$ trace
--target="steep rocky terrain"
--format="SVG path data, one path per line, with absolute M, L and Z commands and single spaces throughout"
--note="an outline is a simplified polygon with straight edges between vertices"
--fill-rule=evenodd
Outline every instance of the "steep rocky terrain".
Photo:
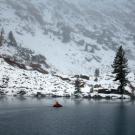
M 62 72 L 68 74 L 77 74 L 81 73 L 88 74 L 93 74 L 93 70 L 96 68 L 100 68 L 104 72 L 110 70 L 110 64 L 112 64 L 113 58 L 116 50 L 118 46 L 123 45 L 127 53 L 128 58 L 130 59 L 129 64 L 131 69 L 134 70 L 135 46 L 135 8 L 135 4 L 134 0 L 116 0 L 118 1 L 110 0 L 71 0 L 17 0 L 0 0 L 0 27 L 5 29 L 5 34 L 12 30 L 14 32 L 17 42 L 21 44 L 24 47 L 34 50 L 37 54 L 41 54 L 45 56 L 47 62 L 51 67 L 52 71 Z
M 6 36 L 4 32 L 4 30 L 1 31 L 0 40 L 0 58 L 3 58 L 6 62 L 12 66 L 22 68 L 20 69 L 29 70 L 35 70 L 44 74 L 48 74 L 50 70 L 50 66 L 47 64 L 45 56 L 44 56 L 40 54 L 35 54 L 35 52 L 27 48 L 22 47 L 22 46 L 17 43 L 15 38 L 11 30 L 9 33 L 7 39 Z

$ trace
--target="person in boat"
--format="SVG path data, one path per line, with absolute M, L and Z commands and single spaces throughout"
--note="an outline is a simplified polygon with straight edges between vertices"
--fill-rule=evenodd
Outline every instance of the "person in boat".
M 63 107 L 57 100 L 53 106 L 54 107 Z

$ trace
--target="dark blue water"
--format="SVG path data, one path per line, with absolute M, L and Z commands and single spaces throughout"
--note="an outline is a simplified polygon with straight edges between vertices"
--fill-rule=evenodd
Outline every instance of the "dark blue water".
M 57 99 L 60 102 L 65 106 L 59 109 L 55 109 L 51 107 L 56 99 L 41 99 L 42 100 L 37 99 L 27 98 L 25 99 L 21 98 L 2 98 L 0 101 L 0 135 L 135 135 L 135 106 L 133 102 L 125 101 L 126 102 L 116 101 L 97 101 L 89 100 L 83 99 L 85 100 L 62 99 Z

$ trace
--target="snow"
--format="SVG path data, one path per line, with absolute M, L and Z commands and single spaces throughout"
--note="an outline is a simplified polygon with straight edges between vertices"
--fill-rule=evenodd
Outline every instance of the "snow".
M 0 55 L 5 55 L 12 56 L 16 53 L 16 49 L 14 47 L 5 45 L 3 46 L 1 46 L 0 49 Z
M 134 40 L 127 41 L 126 38 L 132 34 L 129 29 L 125 28 L 125 24 L 130 20 L 131 24 L 134 24 L 134 16 L 129 16 L 134 13 L 132 11 L 132 4 L 127 0 L 119 0 L 116 2 L 112 0 L 106 0 L 102 1 L 98 0 L 84 0 L 86 1 L 78 0 L 30 0 L 32 1 L 23 0 L 19 1 L 15 0 L 8 0 L 8 2 L 4 0 L 0 0 L 0 17 L 1 23 L 0 27 L 4 27 L 6 34 L 11 30 L 13 31 L 15 36 L 18 43 L 25 47 L 29 48 L 33 50 L 38 54 L 43 54 L 47 58 L 47 62 L 51 66 L 53 71 L 70 75 L 79 74 L 87 74 L 92 75 L 95 68 L 100 68 L 104 72 L 110 72 L 110 66 L 112 63 L 115 53 L 114 49 L 111 49 L 112 41 L 117 43 L 117 47 L 122 44 L 125 48 L 130 50 L 132 55 L 130 57 L 129 63 L 131 69 L 134 70 L 135 65 L 133 60 L 134 56 Z M 61 33 L 63 26 L 68 26 L 71 30 L 71 40 L 67 43 L 63 43 L 57 34 L 56 35 L 53 33 Z M 116 36 L 111 36 L 109 42 L 101 44 L 97 42 L 97 36 L 102 35 L 104 36 L 104 31 L 111 32 Z M 98 47 L 99 49 L 93 52 L 85 51 L 86 44 L 94 45 Z M 83 35 L 83 31 L 86 29 L 90 32 L 90 36 Z M 77 42 L 81 40 L 84 40 L 84 45 L 80 46 Z M 95 57 L 100 58 L 100 62 L 96 61 Z M 91 37 L 91 35 L 95 34 L 95 38 Z M 83 29 L 81 30 L 76 26 L 79 26 Z M 35 16 L 35 10 L 37 14 Z M 96 29 L 93 29 L 95 25 Z M 110 35 L 108 33 L 107 37 Z M 20 17 L 19 15 L 24 16 Z M 108 49 L 106 50 L 102 48 Z
M 4 92 L 4 93 L 9 96 L 13 96 L 20 95 L 16 93 L 19 93 L 20 91 L 24 91 L 27 93 L 23 96 L 33 96 L 37 94 L 37 92 L 38 92 L 47 96 L 48 95 L 53 96 L 53 95 L 62 97 L 65 96 L 73 96 L 74 94 L 75 89 L 74 86 L 74 82 L 76 78 L 66 75 L 58 75 L 64 78 L 68 78 L 72 81 L 65 81 L 61 79 L 55 75 L 55 76 L 51 74 L 42 74 L 36 71 L 30 71 L 21 69 L 14 67 L 13 67 L 8 64 L 1 58 L 0 61 L 0 91 Z M 85 82 L 85 84 L 83 88 L 81 88 L 82 95 L 85 97 L 89 96 L 93 97 L 98 96 L 104 97 L 102 98 L 110 97 L 114 99 L 119 98 L 122 96 L 118 94 L 108 94 L 98 93 L 98 90 L 103 89 L 109 89 L 113 88 L 113 89 L 118 87 L 118 84 L 113 82 L 113 78 L 112 78 L 108 76 L 104 75 L 96 82 L 94 81 L 94 77 L 91 77 L 90 80 L 81 80 Z M 130 74 L 129 76 L 130 80 L 133 80 L 133 74 Z M 127 95 L 124 95 L 124 98 L 128 99 L 131 98 Z M 127 90 L 131 91 L 131 90 L 127 85 Z M 100 85 L 98 88 L 93 86 Z M 93 88 L 93 92 L 91 92 L 91 88 Z
M 15 0 L 0 0 L 0 22 L 1 20 L 0 28 L 4 27 L 6 36 L 12 30 L 18 43 L 24 47 L 29 48 L 35 51 L 35 54 L 42 54 L 47 58 L 47 62 L 51 68 L 51 73 L 55 72 L 59 75 L 65 78 L 68 78 L 72 81 L 64 81 L 58 77 L 51 74 L 46 75 L 33 71 L 24 70 L 10 66 L 2 59 L 0 59 L 0 84 L 6 88 L 0 88 L 2 90 L 8 95 L 15 95 L 22 90 L 26 91 L 26 96 L 31 96 L 39 92 L 46 95 L 55 95 L 60 96 L 73 95 L 74 91 L 74 82 L 75 78 L 73 76 L 77 74 L 82 74 L 90 76 L 90 80 L 83 80 L 85 84 L 84 88 L 81 89 L 84 96 L 92 96 L 90 97 L 99 96 L 105 97 L 111 96 L 111 98 L 120 98 L 121 95 L 113 94 L 100 94 L 97 92 L 101 89 L 117 89 L 119 83 L 114 81 L 111 72 L 112 68 L 111 67 L 115 55 L 115 51 L 118 46 L 122 44 L 126 51 L 129 58 L 129 66 L 131 71 L 133 71 L 135 66 L 134 61 L 135 56 L 134 54 L 135 46 L 134 31 L 130 28 L 128 29 L 124 24 L 128 24 L 130 19 L 130 24 L 134 29 L 134 15 L 133 10 L 135 5 L 127 0 L 119 0 L 116 2 L 112 0 L 83 0 L 29 0 L 31 1 L 23 0 L 19 1 Z M 11 46 L 2 46 L 0 49 L 0 54 L 12 56 L 16 54 L 16 50 Z M 62 28 L 64 27 L 70 28 L 70 40 L 66 43 L 62 42 Z M 101 76 L 99 77 L 97 82 L 94 81 L 95 77 L 93 76 L 95 68 L 99 68 Z M 132 85 L 135 86 L 134 79 L 134 73 L 131 72 L 128 77 Z M 125 88 L 130 92 L 132 91 L 129 85 Z M 101 39 L 105 39 L 104 43 L 99 43 Z M 84 41 L 83 45 L 78 44 L 79 41 Z M 96 46 L 96 49 L 92 50 L 92 46 Z M 88 50 L 85 50 L 87 45 L 89 45 Z M 130 97 L 124 95 L 125 99 Z M 89 92 L 92 88 L 94 92 Z M 31 68 L 27 66 L 27 70 Z M 5 81 L 9 78 L 8 82 Z M 131 40 L 127 40 L 128 37 Z
M 73 86 L 63 81 L 58 78 L 54 77 L 51 75 L 46 75 L 33 71 L 29 71 L 23 70 L 16 68 L 12 67 L 6 63 L 5 62 L 3 59 L 0 59 L 0 71 L 1 69 L 0 75 L 1 79 L 0 81 L 2 86 L 3 81 L 3 77 L 9 78 L 9 81 L 5 90 L 6 91 L 8 92 L 7 95 L 13 95 L 20 91 L 21 90 L 27 90 L 27 94 L 25 95 L 29 96 L 34 94 L 38 92 L 40 92 L 44 94 L 50 94 L 48 93 L 54 94 L 57 92 L 52 92 L 56 90 L 59 92 L 57 95 L 59 94 L 63 94 L 63 91 L 70 90 L 67 92 L 71 93 L 71 91 L 73 88 Z

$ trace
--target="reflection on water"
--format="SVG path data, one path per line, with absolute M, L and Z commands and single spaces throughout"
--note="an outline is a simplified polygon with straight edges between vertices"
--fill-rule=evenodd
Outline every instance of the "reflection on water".
M 113 101 L 102 100 L 98 101 L 85 99 L 77 99 L 55 98 L 42 98 L 42 99 L 26 97 L 27 98 L 21 97 L 0 97 L 0 135 L 130 135 L 135 134 L 135 127 L 134 129 L 135 121 L 135 106 L 132 102 L 128 101 L 113 100 Z M 52 108 L 52 106 L 55 101 L 59 101 L 64 107 L 59 109 Z
M 115 119 L 114 123 L 115 121 L 114 125 L 115 123 L 114 130 L 114 134 L 116 134 L 116 133 L 120 135 L 127 135 L 127 131 L 126 120 L 127 119 L 126 116 L 126 106 L 125 106 L 123 101 L 122 100 L 120 104 L 118 104 L 117 108 L 116 106 L 115 114 L 114 112 L 115 117 L 113 118 L 115 118 L 114 121 Z

